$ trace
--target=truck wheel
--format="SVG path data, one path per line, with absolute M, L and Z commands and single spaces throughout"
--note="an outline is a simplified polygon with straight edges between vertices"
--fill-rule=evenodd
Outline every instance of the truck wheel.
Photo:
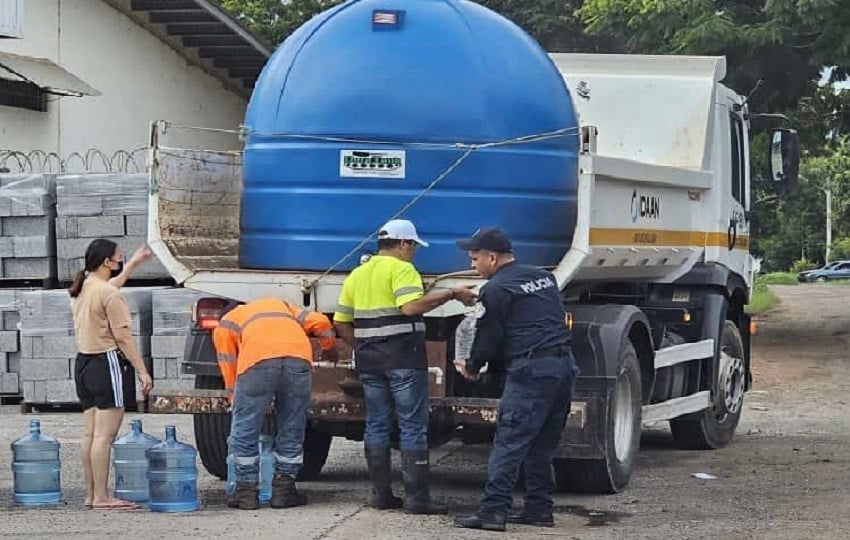
M 223 480 L 227 479 L 227 462 L 228 446 L 227 441 L 230 432 L 231 414 L 213 414 L 205 413 L 193 415 L 195 439 L 197 450 L 204 468 L 211 474 Z M 197 375 L 195 379 L 195 389 L 211 389 L 220 390 L 224 388 L 223 381 L 220 377 Z
M 303 446 L 303 464 L 297 480 L 302 481 L 316 480 L 319 476 L 327 460 L 332 440 L 332 435 L 315 430 L 308 425 L 305 431 L 305 436 Z
M 697 418 L 686 418 L 670 420 L 670 425 L 673 436 L 679 446 L 689 449 L 716 449 L 727 445 L 733 437 L 741 416 L 743 405 L 745 377 L 743 342 L 736 324 L 727 320 L 724 324 L 721 345 L 719 377 L 717 389 L 720 395 L 720 405 L 703 411 Z
M 559 491 L 610 494 L 618 492 L 627 485 L 635 468 L 641 433 L 642 390 L 640 368 L 635 349 L 631 342 L 627 342 L 621 354 L 614 394 L 605 431 L 605 458 L 597 460 L 578 460 L 556 459 L 554 465 L 556 480 Z

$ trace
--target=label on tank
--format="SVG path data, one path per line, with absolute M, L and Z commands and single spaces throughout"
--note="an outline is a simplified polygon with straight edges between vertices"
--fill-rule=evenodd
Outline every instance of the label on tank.
M 389 178 L 404 179 L 406 174 L 405 165 L 405 151 L 340 150 L 340 176 L 361 178 L 365 177 L 378 178 Z

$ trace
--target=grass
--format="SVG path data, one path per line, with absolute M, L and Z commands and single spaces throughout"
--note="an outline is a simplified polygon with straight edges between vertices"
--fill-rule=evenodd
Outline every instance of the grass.
M 779 304 L 779 299 L 775 293 L 769 288 L 767 283 L 758 281 L 753 288 L 751 301 L 746 307 L 746 311 L 751 315 L 761 314 L 771 310 Z
M 756 279 L 756 284 L 773 285 L 794 285 L 798 284 L 797 278 L 796 274 L 788 272 L 776 272 L 760 275 Z

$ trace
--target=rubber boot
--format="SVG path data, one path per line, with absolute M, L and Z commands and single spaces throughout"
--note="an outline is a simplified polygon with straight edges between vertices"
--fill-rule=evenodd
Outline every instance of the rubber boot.
M 520 524 L 541 527 L 554 527 L 555 524 L 553 515 L 549 514 L 548 516 L 527 515 L 524 510 L 509 513 L 507 517 L 507 523 Z
M 272 483 L 272 494 L 270 504 L 271 508 L 287 508 L 304 505 L 307 503 L 306 495 L 297 491 L 295 480 L 291 477 L 285 474 L 279 474 L 275 473 Z
M 373 448 L 365 447 L 364 451 L 371 483 L 371 493 L 369 503 L 370 507 L 381 510 L 386 509 L 396 509 L 403 507 L 403 502 L 401 498 L 394 496 L 391 487 L 391 455 L 389 447 L 385 448 Z
M 259 491 L 256 485 L 244 483 L 237 483 L 233 495 L 229 496 L 227 502 L 227 506 L 231 508 L 238 508 L 244 510 L 255 510 L 260 507 L 259 498 Z
M 463 516 L 457 516 L 454 521 L 456 527 L 479 529 L 494 531 L 506 531 L 506 516 L 480 510 L 477 513 Z
M 447 506 L 441 503 L 435 503 L 431 500 L 429 486 L 429 451 L 427 450 L 402 452 L 403 476 L 405 489 L 404 504 L 405 512 L 413 514 L 446 514 Z

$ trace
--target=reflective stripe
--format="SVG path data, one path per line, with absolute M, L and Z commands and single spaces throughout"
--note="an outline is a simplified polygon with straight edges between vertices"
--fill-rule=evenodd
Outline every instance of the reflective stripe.
M 235 354 L 229 353 L 218 353 L 217 356 L 217 360 L 220 362 L 237 362 L 237 357 Z
M 354 315 L 355 311 L 353 307 L 346 306 L 341 304 L 338 304 L 335 311 L 338 313 L 346 315 Z
M 221 320 L 219 323 L 219 328 L 224 328 L 235 331 L 235 332 L 240 333 L 242 329 L 239 325 L 234 322 L 227 320 Z
M 310 313 L 309 311 L 305 309 L 300 313 L 296 319 L 298 323 L 302 325 L 303 326 L 306 320 Z
M 353 312 L 355 319 L 368 319 L 402 315 L 401 309 L 394 307 L 389 307 L 387 308 L 353 310 Z
M 234 456 L 234 460 L 236 464 L 244 466 L 251 466 L 259 462 L 260 458 L 259 455 L 255 456 Z
M 355 338 L 363 338 L 386 337 L 411 333 L 411 325 L 415 332 L 425 332 L 425 324 L 421 322 L 412 324 L 401 324 L 391 325 L 374 328 L 354 328 L 354 334 Z
M 424 290 L 420 287 L 410 286 L 408 287 L 402 287 L 394 291 L 395 298 L 399 298 L 406 295 L 410 294 L 419 293 L 424 293 Z
M 250 317 L 244 322 L 240 331 L 244 331 L 244 327 L 245 328 L 251 323 L 255 321 L 260 319 L 273 318 L 283 318 L 293 320 L 297 319 L 290 313 L 280 312 L 264 312 L 255 314 Z
M 303 454 L 299 454 L 298 456 L 292 457 L 287 457 L 277 453 L 278 452 L 273 452 L 273 455 L 277 463 L 288 464 L 303 464 Z

